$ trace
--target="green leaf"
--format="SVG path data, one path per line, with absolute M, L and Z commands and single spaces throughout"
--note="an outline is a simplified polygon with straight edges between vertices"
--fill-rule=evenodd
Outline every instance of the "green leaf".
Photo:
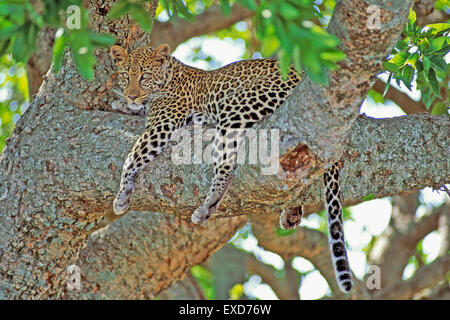
M 280 41 L 282 46 L 287 52 L 291 52 L 292 50 L 292 41 L 288 38 L 288 33 L 283 23 L 279 18 L 275 18 L 274 21 L 275 26 L 276 30 L 276 33 Z
M 442 55 L 446 56 L 445 55 L 450 51 L 450 44 L 445 44 L 445 46 L 444 46 L 439 50 L 435 51 L 435 54 Z
M 174 3 L 176 7 L 176 8 L 182 15 L 185 19 L 192 21 L 195 19 L 194 15 L 190 12 L 183 2 L 184 1 L 178 0 L 172 0 Z
M 56 73 L 59 71 L 63 59 L 65 46 L 65 36 L 63 32 L 62 33 L 63 29 L 59 29 L 57 33 L 57 37 L 55 39 L 53 47 L 53 55 L 52 59 L 53 67 L 53 72 Z
M 230 15 L 231 9 L 230 5 L 229 0 L 220 0 L 220 6 L 222 11 L 225 17 Z
M 429 46 L 429 42 L 427 38 L 422 38 L 424 39 L 418 39 L 416 43 L 418 47 L 420 52 L 425 53 L 428 51 Z
M 231 300 L 239 300 L 242 296 L 244 293 L 244 286 L 240 283 L 236 283 L 229 291 L 229 296 Z
M 323 68 L 320 60 L 316 53 L 310 50 L 305 50 L 304 55 L 305 67 L 310 77 L 315 81 L 325 85 L 327 82 L 326 74 L 323 72 Z
M 89 51 L 85 53 L 81 53 L 80 51 L 76 51 L 72 50 L 73 57 L 78 69 L 83 77 L 88 80 L 92 80 L 94 77 L 94 72 L 93 68 L 96 62 L 96 61 L 91 51 Z
M 375 194 L 371 193 L 372 194 L 369 194 L 363 197 L 362 200 L 363 201 L 369 201 L 374 199 L 375 198 Z
M 400 87 L 401 85 L 401 80 L 402 82 L 401 76 L 395 75 L 394 74 L 394 78 L 396 81 L 397 86 Z
M 215 287 L 214 274 L 213 274 L 207 269 L 199 265 L 195 265 L 190 270 L 192 275 L 198 283 L 203 291 L 207 299 L 212 300 L 216 299 L 215 298 Z
M 402 79 L 406 87 L 410 90 L 411 90 L 411 83 L 413 79 L 414 75 L 414 69 L 412 66 L 408 65 L 402 69 Z
M 423 62 L 419 60 L 417 62 L 416 60 L 415 66 L 416 70 L 420 73 L 421 71 L 422 73 L 424 69 Z
M 408 45 L 409 47 L 409 42 L 410 38 L 409 37 L 405 37 L 405 38 L 398 41 L 396 45 L 396 48 L 400 50 L 398 51 L 407 51 Z
M 405 52 L 400 52 L 398 53 L 387 62 L 389 62 L 399 67 L 403 66 L 404 65 L 406 61 L 409 56 L 409 53 Z
M 423 90 L 422 92 L 422 96 L 421 98 L 427 109 L 428 110 L 429 110 L 432 103 L 434 99 L 433 100 L 431 96 L 432 94 L 432 90 L 428 89 L 429 90 Z
M 383 97 L 385 96 L 389 88 L 391 80 L 392 80 L 393 75 L 392 71 L 389 75 L 385 85 L 385 88 L 383 92 Z
M 439 37 L 431 40 L 430 45 L 430 49 L 432 52 L 440 50 L 444 45 L 445 47 L 446 42 L 446 38 L 444 37 Z
M 368 96 L 372 98 L 372 100 L 376 103 L 384 103 L 384 99 L 383 95 L 376 91 L 372 89 L 371 88 L 368 92 Z
M 28 17 L 29 15 L 30 20 L 40 28 L 45 27 L 44 16 L 38 13 L 31 3 L 28 3 L 26 6 Z
M 146 10 L 141 6 L 137 4 L 134 4 L 130 5 L 129 13 L 134 20 L 139 24 L 142 29 L 148 32 L 150 32 L 152 28 L 152 20 L 150 16 Z
M 444 72 L 447 72 L 448 65 L 447 64 L 442 58 L 436 55 L 433 55 L 429 57 L 429 58 L 431 65 L 434 69 Z
M 125 0 L 121 0 L 116 3 L 115 4 L 108 13 L 108 18 L 111 19 L 115 19 L 120 17 L 126 14 L 128 11 L 131 4 L 131 3 Z
M 19 29 L 19 25 L 17 25 L 8 20 L 2 20 L 0 17 L 0 40 L 2 39 L 6 39 L 11 38 L 14 33 Z
M 11 39 L 5 39 L 7 40 L 0 41 L 0 56 L 3 56 L 7 52 L 9 48 L 11 43 Z
M 94 76 L 94 72 L 93 68 L 96 62 L 96 61 L 93 55 L 93 48 L 90 36 L 90 32 L 86 30 L 71 30 L 68 40 L 76 66 L 82 76 L 88 80 L 92 80 Z
M 420 55 L 416 52 L 412 53 L 408 58 L 407 57 L 406 64 L 412 65 L 411 66 L 415 67 L 416 61 L 418 60 L 419 56 Z
M 276 231 L 276 235 L 280 237 L 288 236 L 294 233 L 298 229 L 282 229 L 281 227 L 277 227 L 279 228 Z
M 241 1 L 245 7 L 246 6 L 249 9 L 253 11 L 256 11 L 258 9 L 258 5 L 257 5 L 255 0 L 241 0 Z
M 435 72 L 433 68 L 430 68 L 429 72 L 428 70 L 428 80 L 432 89 L 434 94 L 440 98 L 441 98 L 439 87 Z
M 409 21 L 413 23 L 417 22 L 416 21 L 416 15 L 415 11 L 411 8 L 409 13 L 408 20 Z
M 285 49 L 281 49 L 279 53 L 279 63 L 282 76 L 283 80 L 287 80 L 290 66 L 291 64 L 291 55 Z
M 444 32 L 444 33 L 450 30 L 450 24 L 448 23 L 437 23 L 433 24 L 429 24 L 425 26 L 433 29 L 433 33 L 439 33 Z
M 331 51 L 333 52 L 327 51 L 325 51 L 320 53 L 320 57 L 324 60 L 335 62 L 337 62 L 345 59 L 346 57 L 345 53 L 340 51 Z
M 436 103 L 435 103 L 432 109 L 431 114 L 436 115 L 448 115 L 449 113 L 449 109 L 448 105 L 447 105 L 442 102 L 438 102 Z
M 95 46 L 104 47 L 108 47 L 114 44 L 116 39 L 115 38 L 114 36 L 102 34 L 96 34 L 98 33 L 91 32 L 90 35 L 91 41 Z
M 385 71 L 390 71 L 388 72 L 396 73 L 400 72 L 400 70 L 398 66 L 390 62 L 386 61 L 382 63 L 382 66 Z
M 427 56 L 424 56 L 422 60 L 425 72 L 426 70 L 427 72 L 430 68 L 431 64 L 431 62 Z
M 296 45 L 294 48 L 292 55 L 293 62 L 295 67 L 296 71 L 300 73 L 302 71 L 301 62 L 301 50 L 299 45 Z
M 15 3 L 12 1 L 2 1 L 0 4 L 0 16 L 5 17 L 12 22 L 17 25 L 21 25 L 25 23 L 25 3 Z
M 34 51 L 34 50 L 36 46 L 36 42 L 38 35 L 39 30 L 36 25 L 31 22 L 30 22 L 26 25 L 28 26 L 27 33 L 28 31 L 27 38 L 28 47 L 30 51 Z
M 300 13 L 299 12 L 295 7 L 287 2 L 282 2 L 281 5 L 280 10 L 280 14 L 285 18 L 288 20 L 293 20 L 299 17 Z
M 23 62 L 23 63 L 27 62 L 30 52 L 28 46 L 28 44 L 26 30 L 22 28 L 21 32 L 17 32 L 14 42 L 12 46 L 12 54 L 15 60 L 18 61 Z

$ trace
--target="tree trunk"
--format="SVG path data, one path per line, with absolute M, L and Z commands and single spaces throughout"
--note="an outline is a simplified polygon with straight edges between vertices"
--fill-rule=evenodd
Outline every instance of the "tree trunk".
M 112 237 L 99 235 L 87 244 L 92 251 L 79 258 L 87 238 L 99 224 L 103 216 L 111 212 L 113 199 L 118 187 L 123 160 L 144 126 L 145 119 L 110 112 L 109 104 L 114 98 L 107 89 L 113 81 L 114 68 L 106 50 L 98 50 L 95 81 L 87 82 L 79 76 L 68 54 L 58 75 L 49 73 L 36 97 L 17 125 L 0 159 L 0 299 L 27 298 L 42 299 L 64 297 L 69 265 L 89 263 L 94 253 L 100 264 L 92 264 L 99 268 L 82 271 L 82 275 L 98 279 L 87 280 L 85 297 L 108 297 L 108 290 L 113 290 L 110 297 L 119 297 L 118 289 L 129 270 L 135 277 L 130 282 L 129 297 L 149 297 L 167 287 L 193 264 L 203 261 L 222 244 L 245 222 L 245 218 L 229 219 L 223 231 L 215 231 L 222 220 L 210 226 L 190 230 L 191 223 L 183 221 L 200 204 L 208 189 L 212 173 L 207 165 L 174 166 L 168 149 L 139 177 L 131 209 L 155 211 L 177 215 L 181 220 L 155 215 L 144 224 L 160 230 L 145 236 L 144 227 L 135 230 L 136 220 L 128 216 L 119 224 L 110 227 Z M 340 159 L 344 163 L 342 178 L 344 182 L 342 194 L 347 201 L 356 201 L 373 192 L 377 197 L 420 188 L 428 185 L 439 186 L 448 181 L 448 159 L 447 118 L 422 115 L 404 118 L 377 120 L 361 117 L 356 120 L 359 106 L 373 83 L 380 64 L 393 47 L 407 16 L 411 1 L 391 1 L 389 7 L 380 2 L 382 24 L 378 30 L 368 30 L 365 23 L 368 3 L 361 1 L 338 1 L 329 29 L 342 40 L 342 47 L 348 58 L 329 76 L 330 86 L 326 88 L 313 83 L 308 79 L 302 81 L 292 98 L 260 127 L 280 129 L 280 170 L 277 176 L 261 176 L 259 166 L 242 165 L 221 208 L 221 215 L 226 217 L 280 210 L 284 206 L 321 202 L 321 183 L 317 179 L 324 170 L 324 164 Z M 94 31 L 110 31 L 132 49 L 149 42 L 148 36 L 131 27 L 129 17 L 111 22 L 98 12 L 108 12 L 112 2 L 92 0 L 89 5 L 92 16 L 91 26 Z M 173 277 L 164 276 L 156 270 L 163 265 L 173 273 Z M 163 251 L 168 244 L 173 245 L 173 251 Z M 99 267 L 107 264 L 111 267 L 105 271 Z M 212 236 L 208 238 L 205 231 L 210 229 Z M 208 239 L 215 242 L 205 248 Z M 104 255 L 97 254 L 104 247 Z M 171 258 L 160 262 L 164 256 Z

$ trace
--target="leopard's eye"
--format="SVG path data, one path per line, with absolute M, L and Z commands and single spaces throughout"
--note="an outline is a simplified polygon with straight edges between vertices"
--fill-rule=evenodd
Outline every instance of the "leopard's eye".
M 126 72 L 121 72 L 120 74 L 124 79 L 128 79 L 129 77 L 128 73 Z
M 144 73 L 143 73 L 141 77 L 143 78 L 141 79 L 146 79 L 150 77 L 150 73 L 146 73 L 148 72 Z

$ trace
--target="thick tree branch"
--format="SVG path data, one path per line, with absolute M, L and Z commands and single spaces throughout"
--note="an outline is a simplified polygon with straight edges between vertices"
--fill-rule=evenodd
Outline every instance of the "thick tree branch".
M 275 273 L 276 270 L 272 267 L 263 263 L 252 256 L 249 256 L 247 260 L 246 268 L 250 274 L 256 274 L 260 276 L 262 281 L 270 286 L 280 300 L 299 300 L 299 295 L 298 291 L 300 282 L 300 277 L 290 264 L 291 260 L 286 260 L 285 269 L 286 274 L 283 278 L 277 277 Z
M 338 299 L 344 297 L 344 295 L 337 286 L 329 252 L 327 236 L 323 232 L 301 227 L 294 233 L 288 236 L 280 237 L 276 232 L 278 225 L 278 214 L 270 214 L 263 217 L 251 217 L 250 221 L 252 224 L 252 231 L 261 246 L 267 250 L 277 253 L 286 261 L 288 261 L 295 256 L 299 256 L 303 257 L 311 262 L 327 281 L 333 293 L 333 297 Z M 368 294 L 364 286 L 359 280 L 355 279 L 355 287 L 352 293 L 352 297 L 367 298 Z
M 80 269 L 82 276 L 82 291 L 65 291 L 62 297 L 73 299 L 151 299 L 177 281 L 183 278 L 193 265 L 204 263 L 214 252 L 223 246 L 246 221 L 245 217 L 238 217 L 224 221 L 217 221 L 206 226 L 194 227 L 192 223 L 176 217 L 157 213 L 135 212 L 90 236 L 76 264 Z
M 390 224 L 386 230 L 377 240 L 371 252 L 371 263 L 379 266 L 383 275 L 381 285 L 383 288 L 401 278 L 404 269 L 410 257 L 414 254 L 418 242 L 422 239 L 429 233 L 437 229 L 439 220 L 442 215 L 446 215 L 450 209 L 449 205 L 443 205 L 428 215 L 423 217 L 417 221 L 413 220 L 415 211 L 399 213 L 402 210 L 395 206 L 393 209 L 393 216 Z M 405 221 L 405 226 L 399 226 L 400 221 L 399 214 L 410 214 L 412 221 Z
M 450 255 L 447 254 L 438 258 L 430 264 L 420 268 L 411 279 L 404 281 L 398 282 L 378 292 L 374 296 L 375 299 L 410 299 L 422 290 L 433 286 L 445 279 L 450 269 Z
M 155 47 L 163 43 L 168 43 L 173 50 L 180 43 L 193 37 L 203 35 L 223 29 L 227 28 L 236 23 L 245 19 L 253 16 L 254 12 L 238 4 L 231 5 L 229 16 L 225 16 L 219 6 L 213 6 L 209 8 L 203 13 L 196 16 L 195 21 L 190 21 L 183 19 L 176 19 L 172 22 L 162 22 L 156 21 L 155 20 L 150 43 L 151 46 Z
M 182 280 L 176 282 L 169 288 L 161 293 L 157 298 L 163 300 L 206 300 L 204 294 L 196 281 L 193 277 L 189 271 L 186 277 Z

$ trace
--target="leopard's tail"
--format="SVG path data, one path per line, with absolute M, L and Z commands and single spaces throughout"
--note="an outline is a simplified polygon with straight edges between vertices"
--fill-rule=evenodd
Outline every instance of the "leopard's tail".
M 339 174 L 339 168 L 337 164 L 334 164 L 331 169 L 324 174 L 325 190 L 326 202 L 325 204 L 328 216 L 329 240 L 330 251 L 336 277 L 339 288 L 345 293 L 349 292 L 353 286 L 352 275 L 348 259 L 344 236 L 342 214 L 342 207 L 340 197 Z

